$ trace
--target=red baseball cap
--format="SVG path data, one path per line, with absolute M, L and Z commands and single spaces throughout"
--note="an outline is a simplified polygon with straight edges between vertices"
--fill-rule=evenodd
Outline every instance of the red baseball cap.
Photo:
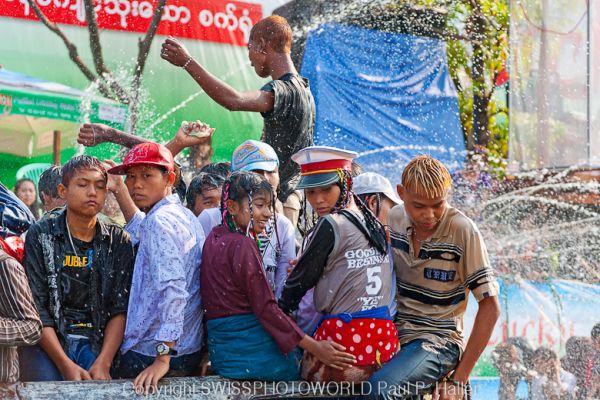
M 140 165 L 148 165 L 166 168 L 169 172 L 174 172 L 174 160 L 172 154 L 165 146 L 152 142 L 146 142 L 134 146 L 124 158 L 122 164 L 114 167 L 107 171 L 111 174 L 123 175 L 129 167 Z

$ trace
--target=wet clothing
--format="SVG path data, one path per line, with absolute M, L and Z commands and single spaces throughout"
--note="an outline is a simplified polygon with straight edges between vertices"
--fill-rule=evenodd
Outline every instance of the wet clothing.
M 278 307 L 262 266 L 262 260 L 256 244 L 253 240 L 239 233 L 231 232 L 226 226 L 218 226 L 212 230 L 205 243 L 201 271 L 201 288 L 204 307 L 207 321 L 228 317 L 253 314 L 276 343 L 281 353 L 286 354 L 294 350 L 304 334 L 290 318 L 281 311 Z M 240 354 L 245 353 L 245 349 L 239 348 Z
M 121 351 L 125 353 L 131 350 L 143 355 L 156 357 L 156 346 L 161 342 L 177 342 L 174 348 L 178 353 L 176 357 L 192 354 L 200 350 L 202 345 L 202 308 L 200 298 L 200 288 L 199 269 L 204 241 L 204 233 L 195 215 L 183 206 L 178 196 L 174 194 L 164 198 L 154 205 L 147 215 L 139 210 L 124 228 L 131 234 L 133 243 L 139 246 L 135 265 L 131 296 L 135 301 L 130 302 L 125 333 Z
M 212 370 L 219 375 L 232 379 L 252 379 L 274 381 L 293 381 L 299 379 L 300 352 L 296 350 L 283 354 L 274 340 L 254 314 L 245 314 L 213 319 L 207 322 L 209 356 Z
M 67 255 L 73 254 L 66 227 L 66 210 L 58 216 L 38 222 L 29 229 L 25 243 L 25 252 L 24 265 L 35 303 L 44 327 L 54 327 L 65 353 L 69 351 L 67 342 L 68 326 L 66 316 L 69 312 L 69 307 L 65 308 L 65 300 L 68 306 L 75 295 L 72 291 L 76 290 L 63 275 L 71 273 L 64 266 Z M 89 284 L 88 295 L 78 294 L 87 299 L 89 307 L 89 316 L 84 319 L 90 322 L 89 343 L 92 351 L 98 355 L 102 347 L 104 331 L 109 320 L 119 314 L 126 313 L 128 304 L 135 254 L 129 235 L 117 226 L 105 224 L 97 219 L 96 232 L 91 245 L 91 268 L 88 280 Z
M 93 253 L 92 243 L 82 241 L 76 238 L 72 238 L 75 249 L 68 247 L 65 253 L 62 264 L 61 284 L 64 295 L 63 307 L 67 333 L 88 336 L 91 330 L 90 287 Z
M 331 214 L 319 220 L 313 236 L 300 257 L 298 263 L 287 280 L 279 304 L 287 314 L 296 310 L 301 299 L 310 288 L 314 287 L 314 301 L 317 311 L 324 314 L 352 313 L 389 305 L 390 301 L 392 272 L 387 254 L 382 254 L 373 247 L 363 232 L 358 226 L 363 225 L 362 214 L 348 210 L 343 210 L 336 214 Z
M 26 205 L 10 190 L 0 182 L 0 237 L 13 236 L 18 236 L 25 232 L 35 221 L 34 216 Z
M 485 298 L 498 295 L 499 287 L 489 261 L 486 248 L 479 231 L 471 220 L 455 208 L 448 206 L 436 230 L 428 240 L 421 243 L 419 255 L 415 258 L 411 237 L 413 231 L 412 224 L 402 204 L 391 209 L 388 219 L 391 230 L 391 243 L 393 251 L 395 271 L 397 275 L 398 307 L 395 321 L 398 331 L 401 344 L 417 339 L 423 339 L 442 346 L 449 340 L 464 350 L 463 337 L 463 319 L 469 292 L 479 301 Z
M 264 121 L 264 127 L 261 139 L 273 147 L 280 161 L 279 171 L 280 179 L 279 199 L 284 203 L 293 191 L 298 180 L 300 171 L 299 165 L 292 161 L 291 156 L 303 148 L 313 145 L 313 134 L 316 110 L 314 99 L 311 93 L 308 80 L 300 75 L 288 73 L 275 80 L 269 82 L 261 88 L 262 91 L 273 92 L 274 98 L 274 105 L 273 110 L 262 114 Z
M 32 297 L 23 266 L 5 252 L 0 249 L 0 383 L 13 383 L 19 379 L 19 359 L 17 355 L 17 346 L 31 346 L 38 342 L 41 337 L 42 325 Z
M 391 324 L 388 307 L 391 300 L 392 272 L 387 251 L 383 255 L 374 247 L 365 234 L 367 230 L 361 213 L 346 209 L 334 214 L 328 215 L 320 219 L 307 245 L 285 285 L 279 304 L 287 314 L 295 311 L 308 290 L 314 286 L 313 302 L 317 311 L 324 316 L 314 335 L 316 339 L 329 339 L 345 345 L 348 351 L 357 356 L 358 364 L 339 373 L 324 365 L 312 355 L 305 354 L 302 378 L 313 381 L 341 380 L 358 382 L 368 378 L 381 363 L 389 360 L 396 351 L 397 341 L 397 331 L 388 328 Z M 362 317 L 368 315 L 368 326 Z M 377 353 L 380 358 L 377 363 Z
M 455 343 L 447 342 L 442 346 L 434 345 L 425 340 L 417 339 L 402 345 L 399 352 L 382 368 L 375 372 L 368 381 L 373 389 L 366 398 L 374 400 L 412 400 L 417 392 L 422 392 L 433 387 L 438 382 L 445 377 L 453 370 L 459 361 L 460 349 Z
M 296 258 L 295 235 L 294 228 L 289 220 L 283 215 L 279 213 L 270 219 L 263 233 L 259 234 L 261 245 L 260 251 L 263 261 L 263 265 L 269 285 L 274 292 L 277 299 L 280 297 L 286 279 L 290 261 Z M 203 211 L 198 217 L 207 237 L 213 228 L 221 224 L 221 216 L 219 208 L 210 208 Z

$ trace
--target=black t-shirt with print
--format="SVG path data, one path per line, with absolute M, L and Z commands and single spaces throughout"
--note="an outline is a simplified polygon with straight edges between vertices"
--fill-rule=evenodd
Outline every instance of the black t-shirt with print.
M 67 250 L 63 260 L 60 282 L 63 296 L 62 305 L 67 329 L 67 333 L 88 336 L 91 326 L 90 289 L 90 283 L 92 267 L 93 251 L 92 242 L 85 242 L 75 238 L 72 238 L 76 253 L 74 252 L 70 242 L 66 246 Z
M 274 106 L 272 111 L 262 114 L 264 121 L 262 140 L 272 146 L 278 156 L 280 164 L 279 170 L 280 182 L 279 198 L 283 203 L 294 189 L 299 177 L 300 170 L 298 165 L 290 159 L 293 154 L 306 147 L 313 145 L 313 134 L 316 110 L 314 99 L 311 92 L 308 80 L 300 75 L 289 73 L 268 83 L 261 88 L 262 91 L 273 92 L 274 96 Z

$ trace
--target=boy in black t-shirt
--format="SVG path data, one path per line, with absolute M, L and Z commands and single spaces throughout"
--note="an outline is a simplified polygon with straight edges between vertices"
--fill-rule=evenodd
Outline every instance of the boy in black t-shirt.
M 96 157 L 80 156 L 72 159 L 62 168 L 62 181 L 58 189 L 60 197 L 66 199 L 66 208 L 54 218 L 50 218 L 33 225 L 27 232 L 24 263 L 32 293 L 43 324 L 42 338 L 38 346 L 20 349 L 21 367 L 21 381 L 55 380 L 98 380 L 111 379 L 110 370 L 123 338 L 134 260 L 134 251 L 129 237 L 120 227 L 103 223 L 96 218 L 104 204 L 107 193 L 107 171 Z
M 230 111 L 247 111 L 260 112 L 264 119 L 263 140 L 274 148 L 281 163 L 279 171 L 281 184 L 278 196 L 284 205 L 284 214 L 296 225 L 300 204 L 294 188 L 299 178 L 299 167 L 291 161 L 291 155 L 313 144 L 313 132 L 315 120 L 315 104 L 307 79 L 299 75 L 291 59 L 292 30 L 286 20 L 280 16 L 270 16 L 260 21 L 252 28 L 248 45 L 250 62 L 258 76 L 265 78 L 270 76 L 273 80 L 257 91 L 239 92 L 208 72 L 201 64 L 191 57 L 185 47 L 173 39 L 169 37 L 162 46 L 161 57 L 174 65 L 184 68 L 211 98 Z

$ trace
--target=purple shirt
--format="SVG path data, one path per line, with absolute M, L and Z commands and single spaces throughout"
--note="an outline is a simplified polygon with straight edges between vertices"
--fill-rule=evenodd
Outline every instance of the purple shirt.
M 202 309 L 200 299 L 200 287 L 199 268 L 201 261 L 201 251 L 204 241 L 204 233 L 197 219 L 190 210 L 183 207 L 177 195 L 170 195 L 156 204 L 147 214 L 138 211 L 125 228 L 130 235 L 134 244 L 139 244 L 135 263 L 124 340 L 120 351 L 124 353 L 130 350 L 149 356 L 156 356 L 156 345 L 160 342 L 176 341 L 175 349 L 179 352 L 177 356 L 190 354 L 200 350 L 202 341 Z
M 262 264 L 262 260 L 256 243 L 251 239 L 239 233 L 231 232 L 227 227 L 219 226 L 213 229 L 206 240 L 203 250 L 203 254 L 201 270 L 201 289 L 205 314 L 208 320 L 237 315 L 254 314 L 269 334 L 273 337 L 282 353 L 286 354 L 293 350 L 305 334 L 277 305 L 274 295 L 268 283 Z

